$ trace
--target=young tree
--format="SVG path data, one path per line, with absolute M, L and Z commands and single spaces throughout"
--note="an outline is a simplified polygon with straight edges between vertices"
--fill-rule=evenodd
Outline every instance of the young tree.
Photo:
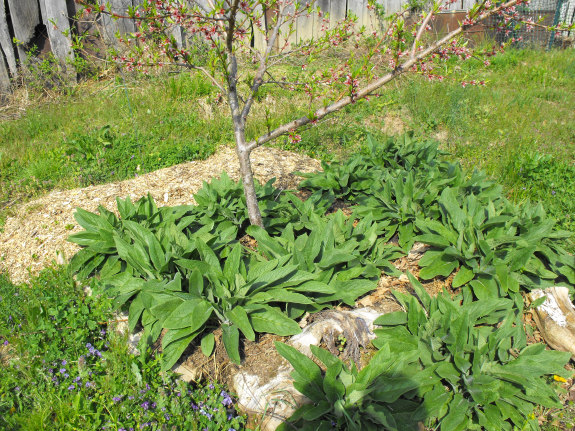
M 120 37 L 127 50 L 116 55 L 115 59 L 129 70 L 147 71 L 156 66 L 179 66 L 200 71 L 216 86 L 228 104 L 233 125 L 236 148 L 251 224 L 264 226 L 258 206 L 249 154 L 256 148 L 283 135 L 289 135 L 293 141 L 301 139 L 296 131 L 371 95 L 399 76 L 408 72 L 424 74 L 430 80 L 441 80 L 445 77 L 436 73 L 436 66 L 452 56 L 467 59 L 494 55 L 502 46 L 486 52 L 472 52 L 463 36 L 466 30 L 492 16 L 499 16 L 500 26 L 510 32 L 521 20 L 515 8 L 529 0 L 510 0 L 503 3 L 481 0 L 471 9 L 459 27 L 440 38 L 435 38 L 429 33 L 431 20 L 457 0 L 435 0 L 428 3 L 425 9 L 414 16 L 406 9 L 387 18 L 384 25 L 369 30 L 356 24 L 356 18 L 352 14 L 339 21 L 332 20 L 311 0 L 144 0 L 140 6 L 119 14 L 108 7 L 98 6 L 97 0 L 79 0 L 89 11 L 96 10 L 119 19 L 134 19 L 137 32 Z M 250 139 L 246 136 L 246 128 L 254 104 L 263 86 L 275 86 L 304 90 L 310 102 L 308 113 Z M 346 44 L 347 60 L 336 68 L 307 72 L 309 64 L 327 49 Z M 288 60 L 299 65 L 301 71 L 293 82 L 275 78 L 276 70 Z M 319 31 L 312 39 L 298 37 L 297 30 L 313 19 Z M 182 30 L 191 43 L 182 43 L 176 32 Z M 462 82 L 464 86 L 484 83 L 471 80 Z M 202 50 L 206 43 L 209 49 L 206 57 Z M 376 8 L 375 0 L 370 0 L 370 8 Z M 527 22 L 531 26 L 540 24 Z

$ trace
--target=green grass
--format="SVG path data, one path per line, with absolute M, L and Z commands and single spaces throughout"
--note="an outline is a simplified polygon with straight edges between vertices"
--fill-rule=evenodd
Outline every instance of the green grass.
M 357 150 L 368 134 L 382 135 L 384 119 L 390 114 L 401 119 L 417 136 L 441 138 L 444 147 L 469 168 L 483 169 L 506 186 L 511 198 L 518 202 L 527 199 L 541 200 L 566 228 L 573 229 L 574 199 L 568 183 L 563 184 L 564 194 L 548 192 L 563 180 L 562 174 L 551 177 L 541 175 L 525 185 L 525 171 L 537 154 L 552 156 L 547 165 L 557 165 L 552 171 L 570 174 L 575 153 L 575 110 L 575 59 L 570 51 L 552 51 L 511 50 L 493 58 L 491 67 L 486 68 L 478 60 L 446 65 L 453 72 L 450 79 L 444 83 L 428 82 L 419 76 L 406 76 L 394 82 L 369 102 L 361 101 L 302 133 L 303 141 L 295 144 L 283 137 L 270 144 L 326 160 L 343 157 Z M 208 157 L 221 145 L 230 145 L 234 142 L 226 104 L 216 102 L 216 91 L 199 75 L 182 74 L 147 78 L 137 77 L 127 78 L 126 86 L 121 78 L 102 83 L 91 83 L 56 102 L 29 109 L 21 119 L 0 122 L 0 214 L 12 203 L 54 188 L 69 188 L 120 180 L 185 161 Z M 260 94 L 262 102 L 254 108 L 247 132 L 252 137 L 306 112 L 306 102 L 302 95 L 279 89 L 275 96 L 267 89 Z M 486 80 L 487 87 L 462 87 L 459 82 L 471 79 Z M 293 73 L 288 66 L 286 74 Z
M 109 301 L 101 297 L 86 297 L 73 280 L 66 268 L 46 270 L 28 285 L 13 285 L 5 276 L 0 275 L 0 394 L 0 430 L 91 430 L 150 429 L 223 430 L 244 428 L 245 418 L 237 415 L 224 388 L 219 383 L 191 385 L 178 381 L 172 373 L 160 373 L 159 359 L 149 355 L 132 356 L 128 353 L 126 339 L 110 330 L 106 324 L 114 319 Z

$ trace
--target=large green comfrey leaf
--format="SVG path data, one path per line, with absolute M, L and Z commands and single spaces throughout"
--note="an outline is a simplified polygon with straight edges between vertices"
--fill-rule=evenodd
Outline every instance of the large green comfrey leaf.
M 301 406 L 289 420 L 289 424 L 283 424 L 279 429 L 291 429 L 287 426 L 299 429 L 320 429 L 327 424 L 333 429 L 360 430 L 372 429 L 403 430 L 416 430 L 418 421 L 422 419 L 421 415 L 413 414 L 422 401 L 416 390 L 427 377 L 413 366 L 418 356 L 412 354 L 391 356 L 389 348 L 383 347 L 370 359 L 369 364 L 359 371 L 354 364 L 347 366 L 338 358 L 327 351 L 312 345 L 311 350 L 316 360 L 324 364 L 326 371 L 322 373 L 321 368 L 312 360 L 291 346 L 276 341 L 276 348 L 280 354 L 290 362 L 294 369 L 292 373 L 295 388 L 311 400 L 313 404 Z
M 375 331 L 378 337 L 374 342 L 375 347 L 389 348 L 391 356 L 412 353 L 417 356 L 418 367 L 420 371 L 430 370 L 435 378 L 428 381 L 431 385 L 427 388 L 437 399 L 436 404 L 429 408 L 428 426 L 439 423 L 442 429 L 473 429 L 482 427 L 489 430 L 521 428 L 530 421 L 530 416 L 537 405 L 551 407 L 560 405 L 558 396 L 547 383 L 547 375 L 567 375 L 564 367 L 571 355 L 567 353 L 546 350 L 543 345 L 528 345 L 521 320 L 523 305 L 506 298 L 484 298 L 479 302 L 461 302 L 461 297 L 451 298 L 446 292 L 433 297 L 426 293 L 422 285 L 410 273 L 409 278 L 420 300 L 398 293 L 394 293 L 407 311 L 380 316 L 374 323 L 383 327 Z M 498 405 L 505 402 L 506 409 L 501 410 Z
M 438 201 L 441 214 L 441 221 L 425 218 L 418 218 L 415 223 L 421 233 L 415 239 L 431 246 L 419 262 L 421 279 L 429 279 L 439 276 L 446 277 L 457 270 L 452 287 L 466 287 L 479 299 L 516 294 L 520 286 L 527 288 L 543 288 L 562 282 L 573 280 L 575 260 L 560 247 L 556 240 L 567 237 L 567 233 L 554 231 L 554 221 L 547 219 L 541 206 L 533 207 L 526 205 L 521 212 L 504 200 L 485 202 L 475 195 L 462 196 L 455 188 L 447 188 L 442 192 Z

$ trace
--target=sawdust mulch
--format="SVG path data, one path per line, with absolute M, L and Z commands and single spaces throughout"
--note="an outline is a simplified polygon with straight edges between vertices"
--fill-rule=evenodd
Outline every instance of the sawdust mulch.
M 193 195 L 202 187 L 203 181 L 208 181 L 225 171 L 235 180 L 239 179 L 239 167 L 234 148 L 223 148 L 218 153 L 203 161 L 194 161 L 163 169 L 122 182 L 99 185 L 78 189 L 51 192 L 40 198 L 14 208 L 14 216 L 8 218 L 3 231 L 0 235 L 0 272 L 5 272 L 14 283 L 26 282 L 34 275 L 54 262 L 63 263 L 73 256 L 80 247 L 67 241 L 67 237 L 71 234 L 82 230 L 73 217 L 74 211 L 78 207 L 94 212 L 100 204 L 111 211 L 116 211 L 116 198 L 130 196 L 134 201 L 150 192 L 159 206 L 170 205 L 194 204 Z M 295 171 L 310 172 L 321 170 L 320 162 L 302 155 L 271 148 L 259 148 L 252 153 L 252 167 L 256 178 L 263 183 L 276 176 L 276 186 L 284 189 L 295 188 L 300 179 L 291 173 Z

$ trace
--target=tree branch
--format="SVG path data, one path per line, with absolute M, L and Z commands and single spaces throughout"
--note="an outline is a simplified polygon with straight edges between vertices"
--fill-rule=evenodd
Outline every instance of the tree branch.
M 325 107 L 316 110 L 311 117 L 305 116 L 285 124 L 264 135 L 248 143 L 246 148 L 250 151 L 257 147 L 314 121 L 319 120 L 330 114 L 336 112 L 360 99 L 364 98 L 400 75 L 417 63 L 417 62 L 431 54 L 447 42 L 460 34 L 470 26 L 464 25 L 449 33 L 441 39 L 432 44 L 415 56 L 411 56 L 409 60 L 398 66 L 391 72 L 360 89 L 353 97 L 349 96 L 343 98 Z M 494 14 L 522 2 L 522 0 L 511 0 L 490 11 L 481 14 L 476 20 L 476 22 L 482 21 Z

